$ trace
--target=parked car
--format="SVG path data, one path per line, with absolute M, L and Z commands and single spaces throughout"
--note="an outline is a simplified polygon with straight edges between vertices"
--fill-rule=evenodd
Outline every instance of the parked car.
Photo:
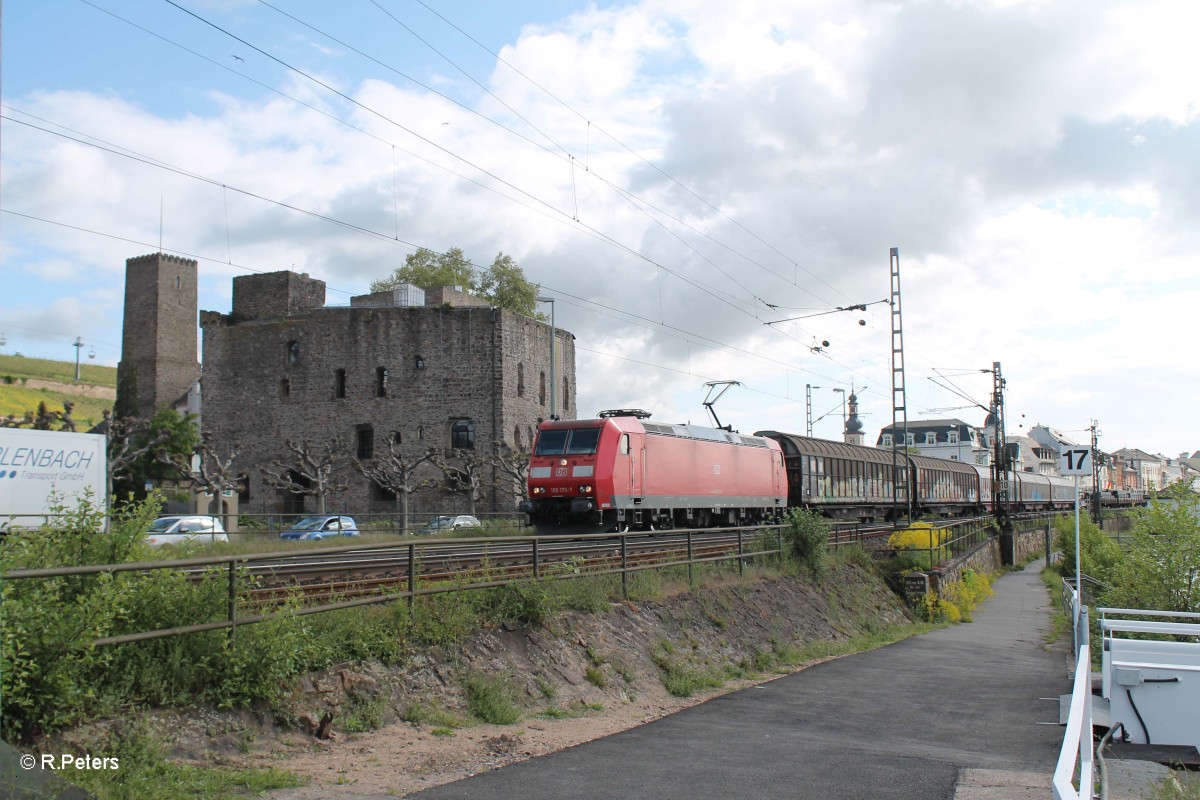
M 152 546 L 173 545 L 189 542 L 207 543 L 212 542 L 228 542 L 228 537 L 219 519 L 213 516 L 191 515 L 172 515 L 158 518 L 149 526 L 144 542 Z
M 418 534 L 426 535 L 440 533 L 455 530 L 483 528 L 482 523 L 476 517 L 468 515 L 448 515 L 435 517 L 426 525 L 417 531 Z
M 358 536 L 360 532 L 353 518 L 345 516 L 314 516 L 304 518 L 279 534 L 282 540 L 319 540 L 330 537 L 339 536 Z

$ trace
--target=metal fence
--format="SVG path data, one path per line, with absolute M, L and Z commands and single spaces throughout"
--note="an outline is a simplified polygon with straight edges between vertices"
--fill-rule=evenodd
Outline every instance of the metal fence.
M 395 544 L 317 548 L 308 550 L 47 569 L 19 569 L 3 574 L 3 581 L 13 581 L 133 573 L 146 574 L 160 570 L 185 571 L 193 581 L 224 581 L 227 601 L 223 618 L 149 631 L 106 637 L 86 643 L 95 646 L 135 642 L 204 631 L 225 630 L 232 636 L 237 627 L 279 618 L 406 600 L 412 608 L 419 596 L 496 587 L 523 580 L 557 580 L 620 574 L 623 595 L 628 596 L 630 576 L 640 571 L 668 567 L 686 567 L 689 584 L 694 581 L 696 565 L 736 561 L 739 574 L 752 559 L 781 557 L 785 550 L 782 525 L 759 527 L 602 534 L 579 536 L 535 536 L 413 540 Z

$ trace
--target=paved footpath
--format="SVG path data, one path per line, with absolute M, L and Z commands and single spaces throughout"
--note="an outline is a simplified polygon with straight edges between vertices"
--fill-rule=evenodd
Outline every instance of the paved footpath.
M 976 610 L 973 623 L 956 625 L 872 651 L 830 661 L 761 685 L 719 697 L 666 718 L 595 741 L 412 795 L 421 800 L 473 799 L 524 800 L 575 798 L 640 798 L 694 800 L 741 798 L 784 798 L 902 800 L 1018 800 L 1050 797 L 1050 780 L 1064 731 L 1057 724 L 1059 695 L 1071 691 L 1066 672 L 1066 645 L 1048 650 L 1043 639 L 1050 625 L 1051 607 L 1037 561 L 1024 571 L 1003 576 L 995 584 L 995 596 Z

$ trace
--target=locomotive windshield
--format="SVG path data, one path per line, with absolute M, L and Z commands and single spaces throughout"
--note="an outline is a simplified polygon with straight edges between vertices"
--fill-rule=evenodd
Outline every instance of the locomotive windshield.
M 537 443 L 535 454 L 540 456 L 555 455 L 587 455 L 595 453 L 601 431 L 601 427 L 591 428 L 557 429 L 541 430 Z

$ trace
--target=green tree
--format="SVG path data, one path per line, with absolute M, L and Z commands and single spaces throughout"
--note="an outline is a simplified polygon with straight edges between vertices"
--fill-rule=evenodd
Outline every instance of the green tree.
M 169 407 L 158 410 L 148 424 L 126 419 L 116 421 L 128 424 L 112 424 L 110 429 L 109 456 L 113 482 L 111 498 L 124 498 L 130 495 L 140 500 L 146 496 L 145 486 L 147 482 L 159 485 L 164 481 L 186 480 L 187 475 L 178 465 L 190 463 L 190 457 L 200 443 L 200 434 L 197 428 L 195 415 L 182 415 Z
M 419 248 L 416 252 L 407 256 L 403 267 L 397 268 L 391 276 L 371 283 L 371 292 L 387 291 L 402 283 L 408 283 L 424 289 L 445 286 L 461 286 L 470 292 L 478 288 L 472 265 L 459 248 L 452 248 L 442 254 L 426 248 Z
M 538 286 L 527 280 L 521 267 L 511 257 L 499 252 L 488 270 L 484 271 L 479 282 L 480 293 L 489 299 L 496 306 L 514 311 L 525 316 L 536 317 L 536 300 L 538 293 Z
M 542 318 L 536 311 L 536 298 L 540 288 L 526 279 L 523 270 L 512 257 L 500 252 L 489 267 L 476 279 L 473 266 L 458 247 L 441 254 L 423 247 L 407 257 L 405 265 L 395 270 L 391 276 L 371 283 L 372 292 L 386 291 L 404 282 L 426 289 L 444 286 L 459 286 L 488 300 L 494 305 L 529 317 Z
M 1083 575 L 1111 584 L 1116 580 L 1121 568 L 1124 556 L 1118 543 L 1109 537 L 1086 515 L 1080 515 L 1080 550 Z M 1055 549 L 1063 554 L 1063 558 L 1058 564 L 1059 573 L 1072 579 L 1075 575 L 1075 523 L 1073 515 L 1060 515 L 1053 522 L 1056 533 Z
M 1200 499 L 1186 487 L 1177 487 L 1153 502 L 1139 517 L 1133 527 L 1131 540 L 1114 589 L 1105 594 L 1105 603 L 1119 607 L 1200 613 L 1200 515 Z

